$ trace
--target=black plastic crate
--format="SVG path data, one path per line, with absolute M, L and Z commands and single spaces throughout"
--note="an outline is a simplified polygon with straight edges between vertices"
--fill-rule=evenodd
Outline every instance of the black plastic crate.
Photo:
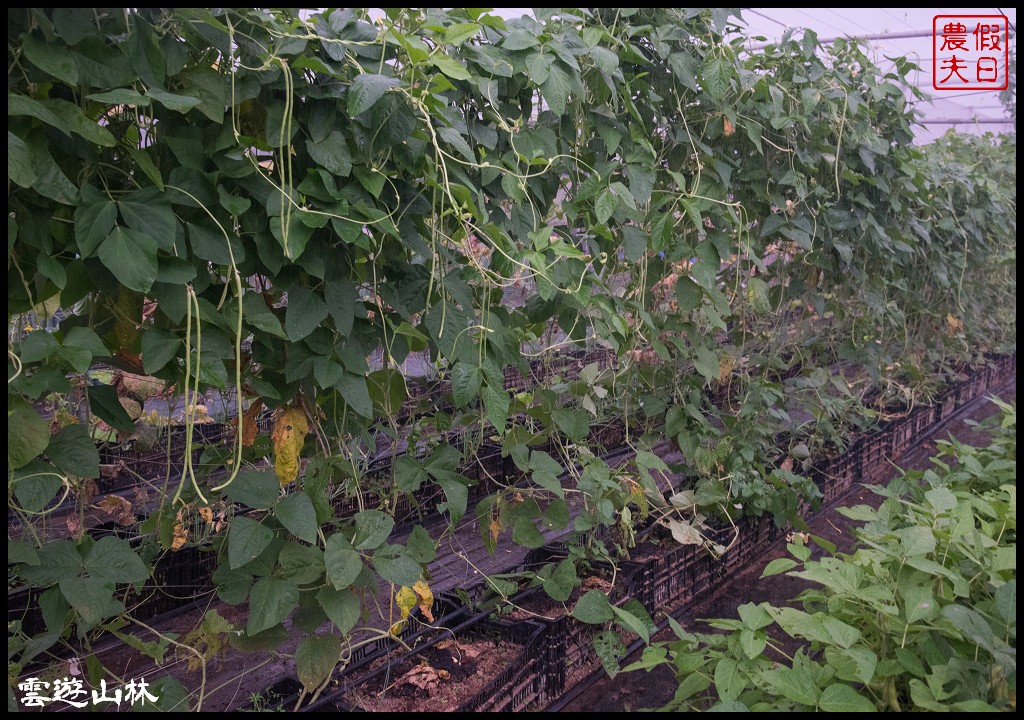
M 878 482 L 888 477 L 892 468 L 891 462 L 892 456 L 892 437 L 887 426 L 883 426 L 883 428 L 865 437 L 860 440 L 862 469 L 861 474 L 865 482 Z
M 348 711 L 352 708 L 337 705 L 341 697 L 351 686 L 347 680 L 381 657 L 397 651 L 405 653 L 402 643 L 413 648 L 420 648 L 439 641 L 478 618 L 479 613 L 472 616 L 468 608 L 444 596 L 438 596 L 432 605 L 433 622 L 426 621 L 418 608 L 413 611 L 399 635 L 401 643 L 388 637 L 378 637 L 351 650 L 344 665 L 335 669 L 332 681 L 333 688 L 315 702 L 301 708 L 304 713 L 335 709 Z M 291 711 L 296 705 L 303 686 L 293 677 L 287 677 L 280 680 L 269 688 L 271 696 L 280 698 L 267 707 L 271 710 Z M 242 703 L 236 710 L 247 710 L 247 703 Z
M 384 667 L 379 668 L 361 680 L 357 679 L 304 709 L 303 712 L 361 712 L 349 696 L 363 687 L 379 684 L 385 687 L 394 680 L 394 671 L 431 653 L 438 653 L 446 639 L 502 642 L 519 647 L 502 670 L 470 698 L 460 703 L 454 710 L 458 712 L 516 712 L 542 709 L 552 698 L 547 672 L 548 654 L 545 634 L 547 629 L 543 624 L 530 621 L 510 622 L 485 618 L 480 618 L 454 631 L 448 638 L 440 636 L 410 653 L 400 653 Z
M 703 545 L 671 543 L 667 530 L 659 527 L 647 541 L 652 543 L 659 535 L 668 547 L 644 561 L 635 575 L 633 594 L 651 614 L 685 605 L 712 589 L 720 579 L 726 576 L 729 566 L 735 567 L 735 562 L 730 559 L 730 554 L 737 550 L 739 543 L 730 549 L 721 557 L 716 557 Z M 732 528 L 704 530 L 713 542 L 728 546 L 733 536 Z

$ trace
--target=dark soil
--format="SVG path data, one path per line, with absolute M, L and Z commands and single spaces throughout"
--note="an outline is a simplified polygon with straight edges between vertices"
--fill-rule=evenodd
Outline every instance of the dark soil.
M 737 616 L 737 609 L 741 604 L 767 602 L 779 606 L 787 604 L 811 584 L 785 575 L 761 578 L 762 570 L 771 560 L 788 555 L 784 542 L 778 542 L 752 564 L 732 576 L 719 588 L 684 611 L 671 613 L 684 628 L 702 632 L 714 631 L 700 619 Z M 671 701 L 678 686 L 674 673 L 664 665 L 652 671 L 624 673 L 610 679 L 603 671 L 591 677 L 590 685 L 560 710 L 567 712 L 627 712 L 664 707 Z M 932 467 L 929 458 L 936 454 L 936 441 L 951 436 L 964 443 L 983 447 L 988 441 L 987 434 L 978 430 L 973 424 L 999 412 L 993 403 L 982 399 L 972 403 L 960 417 L 933 436 L 911 448 L 900 458 L 899 467 L 903 469 L 926 469 Z M 858 484 L 845 496 L 809 520 L 811 533 L 834 543 L 840 552 L 850 552 L 854 543 L 851 521 L 838 513 L 836 507 L 869 504 L 877 507 L 883 499 Z M 1006 402 L 1016 402 L 1015 378 L 994 394 Z M 655 640 L 668 640 L 674 637 L 670 629 L 656 636 Z M 820 557 L 824 551 L 813 545 L 812 557 Z M 656 613 L 655 621 L 662 620 L 666 612 Z M 625 663 L 640 659 L 639 651 Z M 890 479 L 899 472 L 893 465 Z
M 350 709 L 372 712 L 418 712 L 430 711 L 449 712 L 454 711 L 481 691 L 491 679 L 519 658 L 521 647 L 512 643 L 492 638 L 461 637 L 448 639 L 412 656 L 346 694 L 343 703 Z M 374 669 L 387 662 L 389 658 L 383 658 Z

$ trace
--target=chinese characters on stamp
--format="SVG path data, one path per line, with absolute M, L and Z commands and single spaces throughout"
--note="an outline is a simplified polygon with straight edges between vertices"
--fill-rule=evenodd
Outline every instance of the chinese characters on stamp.
M 1001 15 L 935 15 L 933 21 L 933 88 L 937 90 L 1001 90 L 1008 88 L 1008 19 Z

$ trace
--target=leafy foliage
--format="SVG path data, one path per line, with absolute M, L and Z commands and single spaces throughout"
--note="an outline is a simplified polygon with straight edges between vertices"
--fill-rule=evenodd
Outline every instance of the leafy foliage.
M 786 571 L 815 585 L 797 598 L 803 608 L 747 604 L 739 608 L 739 619 L 708 621 L 725 634 L 690 633 L 675 625 L 678 641 L 651 646 L 632 670 L 646 669 L 666 662 L 675 668 L 681 683 L 673 705 L 678 709 L 853 712 L 896 711 L 992 711 L 1012 709 L 1016 690 L 1016 464 L 1015 407 L 1001 404 L 1003 411 L 997 436 L 989 448 L 979 449 L 955 443 L 945 445 L 932 470 L 908 473 L 885 488 L 872 489 L 885 498 L 880 507 L 858 506 L 840 510 L 850 518 L 865 523 L 857 532 L 859 547 L 852 553 L 810 561 L 810 549 L 798 543 L 789 547 L 796 560 L 780 559 L 767 565 L 765 576 Z M 800 642 L 795 652 L 787 656 L 772 629 Z M 782 665 L 770 659 L 767 647 L 787 658 Z
M 190 433 L 184 470 L 168 481 L 131 554 L 145 560 L 199 541 L 218 553 L 217 592 L 227 602 L 250 604 L 245 647 L 275 646 L 289 613 L 318 605 L 343 636 L 357 624 L 357 593 L 376 592 L 379 581 L 415 587 L 440 542 L 417 524 L 407 538 L 395 531 L 394 508 L 428 498 L 455 531 L 479 489 L 462 464 L 487 437 L 533 482 L 521 488 L 489 486 L 475 504 L 485 542 L 543 543 L 540 529 L 569 525 L 568 499 L 581 498 L 573 530 L 594 537 L 618 527 L 628 538 L 636 504 L 663 502 L 649 448 L 665 434 L 680 446 L 701 512 L 739 505 L 744 513 L 789 517 L 814 488 L 795 471 L 778 470 L 777 435 L 789 430 L 794 460 L 846 435 L 849 421 L 870 422 L 861 402 L 870 387 L 928 392 L 960 361 L 1015 342 L 1015 171 L 1012 139 L 951 137 L 928 149 L 911 146 L 914 113 L 904 96 L 909 62 L 884 75 L 853 42 L 821 48 L 812 33 L 743 55 L 730 9 L 550 10 L 509 22 L 478 9 L 389 9 L 378 23 L 356 8 L 308 14 L 289 9 L 29 9 L 9 11 L 9 322 L 17 329 L 9 355 L 9 507 L 26 525 L 87 499 L 98 468 L 82 427 L 51 434 L 33 403 L 84 385 L 94 436 L 125 437 L 137 429 L 126 397 L 95 377 L 106 365 L 148 375 L 185 398 L 189 434 L 199 414 L 194 400 L 211 388 L 233 394 L 236 442 L 195 455 Z M 92 539 L 46 541 L 29 534 L 38 562 L 17 558 L 11 576 L 74 602 L 50 612 L 49 643 L 119 614 L 117 586 L 139 578 L 94 576 L 71 561 L 91 556 Z M 544 387 L 506 389 L 507 372 L 525 373 L 536 348 L 599 346 L 619 359 L 615 370 L 553 371 Z M 623 422 L 639 461 L 614 471 L 593 451 L 596 420 Z M 426 407 L 403 361 L 425 350 L 449 402 Z M 334 664 L 320 658 L 335 642 L 313 631 L 302 643 L 302 677 L 308 689 Z M 276 411 L 273 439 L 254 437 L 243 412 L 249 401 Z M 396 441 L 387 472 L 366 462 L 382 436 Z M 28 318 L 49 320 L 52 331 L 20 332 Z M 565 569 L 549 576 L 554 595 L 564 592 Z M 425 451 L 398 456 L 399 438 Z M 272 454 L 278 478 L 256 469 Z M 12 650 L 25 664 L 40 646 Z M 805 412 L 818 421 L 792 429 Z

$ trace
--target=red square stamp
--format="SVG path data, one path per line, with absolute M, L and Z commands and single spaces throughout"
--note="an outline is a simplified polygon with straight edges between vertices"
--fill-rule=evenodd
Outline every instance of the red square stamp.
M 1002 15 L 935 15 L 933 21 L 933 88 L 937 90 L 1002 90 L 1008 88 L 1008 68 L 1009 50 L 1008 19 Z

